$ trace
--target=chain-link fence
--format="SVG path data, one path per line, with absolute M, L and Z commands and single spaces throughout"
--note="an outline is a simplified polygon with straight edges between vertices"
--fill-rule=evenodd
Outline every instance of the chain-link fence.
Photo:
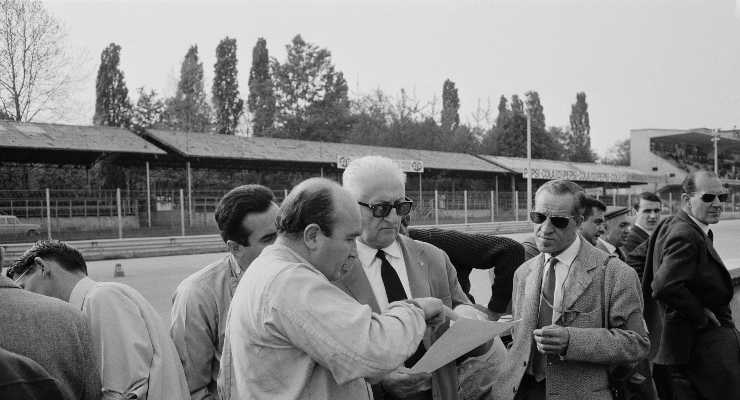
M 193 191 L 189 197 L 186 190 L 153 191 L 148 199 L 145 191 L 115 190 L 83 191 L 56 190 L 26 191 L 10 190 L 0 191 L 0 242 L 10 243 L 28 241 L 50 236 L 61 240 L 75 240 L 126 237 L 170 236 L 209 234 L 218 232 L 213 216 L 219 200 L 228 190 Z M 415 225 L 517 221 L 524 221 L 528 219 L 526 192 L 467 191 L 411 191 L 406 194 L 416 203 L 411 215 L 411 223 Z M 638 200 L 636 194 L 616 194 L 593 195 L 609 206 L 629 206 Z M 723 203 L 724 216 L 729 218 L 740 217 L 740 193 L 733 192 L 729 202 Z M 662 195 L 664 215 L 674 213 L 680 206 L 680 198 L 671 194 Z M 287 194 L 287 190 L 275 190 L 276 201 L 281 202 Z

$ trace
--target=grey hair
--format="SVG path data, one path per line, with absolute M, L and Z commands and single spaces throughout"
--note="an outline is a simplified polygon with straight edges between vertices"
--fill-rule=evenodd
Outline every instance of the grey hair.
M 406 182 L 406 174 L 390 159 L 386 157 L 372 155 L 374 156 L 366 156 L 352 160 L 342 175 L 343 186 L 357 199 L 364 186 L 369 182 L 379 179 L 386 181 L 395 180 L 404 187 Z
M 691 194 L 696 192 L 696 179 L 701 176 L 709 178 L 718 178 L 717 174 L 712 171 L 704 170 L 696 170 L 691 172 L 690 172 L 682 182 L 682 188 L 683 192 L 687 194 Z

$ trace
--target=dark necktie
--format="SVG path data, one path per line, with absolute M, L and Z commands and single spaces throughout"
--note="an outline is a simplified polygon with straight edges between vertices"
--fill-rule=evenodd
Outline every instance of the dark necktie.
M 408 299 L 400 279 L 395 270 L 387 259 L 384 250 L 378 250 L 376 257 L 381 260 L 381 275 L 386 292 L 388 302 L 391 303 L 395 301 Z M 411 368 L 425 353 L 425 349 L 422 341 L 414 354 L 403 363 L 407 368 Z
M 542 291 L 540 296 L 539 309 L 537 328 L 541 328 L 552 324 L 555 284 L 556 280 L 555 275 L 555 266 L 558 262 L 557 258 L 552 257 L 548 262 L 543 273 Z M 531 373 L 537 382 L 541 382 L 545 378 L 546 356 L 539 352 L 533 339 L 532 338 L 531 363 Z
M 391 303 L 395 301 L 407 299 L 407 297 L 401 281 L 397 273 L 390 263 L 387 259 L 384 250 L 378 250 L 376 257 L 381 260 L 381 276 L 387 295 L 388 303 Z
M 710 228 L 707 233 L 707 235 L 711 242 L 713 242 L 714 234 L 713 236 L 713 232 Z

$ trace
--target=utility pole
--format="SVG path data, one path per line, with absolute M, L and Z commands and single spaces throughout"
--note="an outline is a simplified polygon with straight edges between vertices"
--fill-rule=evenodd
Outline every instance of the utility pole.
M 714 134 L 711 140 L 714 144 L 714 172 L 717 176 L 718 174 L 718 143 L 720 139 L 719 134 L 719 129 L 715 129 Z
M 532 146 L 531 139 L 531 116 L 528 110 L 526 114 L 527 120 L 527 180 L 527 201 L 526 205 L 528 214 L 532 209 L 532 157 L 531 150 Z

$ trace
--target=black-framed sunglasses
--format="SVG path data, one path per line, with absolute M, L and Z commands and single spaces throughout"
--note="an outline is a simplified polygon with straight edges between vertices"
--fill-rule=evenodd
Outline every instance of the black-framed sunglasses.
M 728 202 L 729 198 L 729 194 L 727 193 L 717 194 L 709 193 L 705 193 L 700 197 L 703 202 L 707 203 L 711 203 L 714 201 L 715 197 L 719 199 L 720 202 Z
M 397 200 L 391 204 L 392 203 L 383 202 L 374 204 L 370 204 L 358 201 L 359 205 L 369 208 L 371 210 L 373 217 L 380 218 L 386 217 L 390 214 L 391 210 L 395 208 L 398 216 L 404 216 L 409 214 L 413 208 L 413 200 L 406 198 L 403 200 Z
M 535 211 L 531 211 L 529 214 L 531 222 L 537 224 L 541 224 L 545 222 L 549 218 L 553 226 L 558 229 L 562 229 L 566 228 L 569 224 L 570 220 L 575 218 L 572 216 L 557 216 L 549 215 Z

